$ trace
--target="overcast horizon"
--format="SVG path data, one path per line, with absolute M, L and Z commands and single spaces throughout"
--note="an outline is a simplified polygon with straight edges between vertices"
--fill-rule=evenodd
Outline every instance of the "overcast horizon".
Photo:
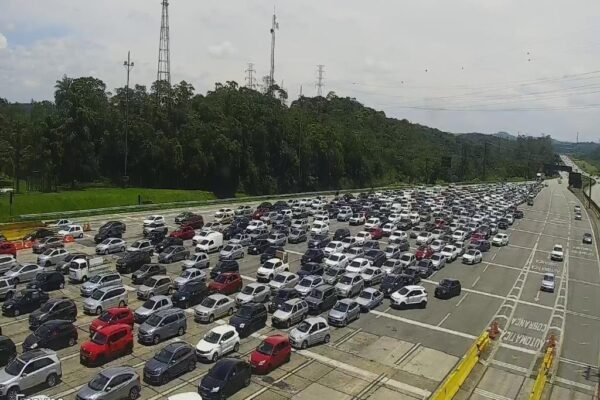
M 600 14 L 600 3 L 590 1 L 555 4 L 534 0 L 524 4 L 511 0 L 471 0 L 406 2 L 341 0 L 267 1 L 249 0 L 215 1 L 172 0 L 169 7 L 171 43 L 171 82 L 185 80 L 193 85 L 198 94 L 214 88 L 214 83 L 232 80 L 243 86 L 248 61 L 254 63 L 258 78 L 268 74 L 271 20 L 275 4 L 280 28 L 277 32 L 275 78 L 288 92 L 290 101 L 297 98 L 301 87 L 304 95 L 314 97 L 317 64 L 325 64 L 324 95 L 333 90 L 339 96 L 354 97 L 366 106 L 383 111 L 389 116 L 456 133 L 474 132 L 487 133 L 505 132 L 535 136 L 546 133 L 556 139 L 574 141 L 597 141 L 600 137 L 594 130 L 599 123 L 600 47 L 600 28 L 594 22 Z M 140 84 L 149 87 L 156 77 L 161 9 L 160 0 L 106 0 L 102 2 L 65 0 L 42 2 L 31 0 L 4 0 L 0 23 L 0 96 L 12 102 L 53 99 L 55 81 L 63 77 L 93 76 L 105 81 L 108 92 L 125 85 L 125 69 L 122 65 L 129 49 L 135 65 L 131 75 L 131 85 Z

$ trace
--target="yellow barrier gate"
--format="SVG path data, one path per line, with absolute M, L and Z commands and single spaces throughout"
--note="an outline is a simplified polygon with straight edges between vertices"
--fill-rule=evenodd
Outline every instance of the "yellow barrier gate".
M 540 400 L 542 396 L 546 383 L 548 379 L 548 374 L 552 366 L 554 359 L 555 355 L 556 339 L 552 335 L 548 341 L 548 345 L 544 356 L 543 361 L 540 367 L 537 375 L 531 392 L 529 398 L 531 400 Z
M 471 372 L 479 360 L 481 354 L 489 344 L 491 339 L 497 334 L 497 324 L 494 324 L 490 330 L 483 333 L 480 336 L 470 348 L 454 370 L 449 374 L 430 399 L 435 400 L 451 400 L 456 394 Z

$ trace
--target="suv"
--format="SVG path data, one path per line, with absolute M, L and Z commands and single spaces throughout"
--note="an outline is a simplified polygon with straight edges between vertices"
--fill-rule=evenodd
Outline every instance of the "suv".
M 106 310 L 96 319 L 91 322 L 89 329 L 90 334 L 103 329 L 107 326 L 119 324 L 125 324 L 130 325 L 132 328 L 134 324 L 134 317 L 133 313 L 129 308 L 125 307 L 115 307 Z
M 291 345 L 296 348 L 306 349 L 308 347 L 318 343 L 329 343 L 330 339 L 330 329 L 324 317 L 312 317 L 306 319 L 296 327 L 291 330 L 289 334 L 289 337 Z
M 87 281 L 82 284 L 80 288 L 80 293 L 82 297 L 87 297 L 91 296 L 93 292 L 97 289 L 102 287 L 115 286 L 122 286 L 122 280 L 120 274 L 117 272 L 106 272 L 93 276 Z
M 100 331 L 96 331 L 92 336 L 90 340 L 83 343 L 80 348 L 80 362 L 84 365 L 101 365 L 110 360 L 118 356 L 132 353 L 134 343 L 133 330 L 131 326 L 124 324 L 109 325 Z
M 323 284 L 316 287 L 311 290 L 311 291 L 305 299 L 306 303 L 307 303 L 309 308 L 309 312 L 313 314 L 318 314 L 328 310 L 337 302 L 337 295 L 335 287 L 331 285 L 327 284 Z
M 184 373 L 193 371 L 196 367 L 196 356 L 193 348 L 190 344 L 183 342 L 175 342 L 167 345 L 163 348 L 152 358 L 145 363 L 143 373 L 143 378 L 146 383 L 163 385 L 169 382 L 173 378 Z
M 71 321 L 57 319 L 55 320 L 47 321 L 38 327 L 35 332 L 29 335 L 24 341 L 22 346 L 24 351 L 27 351 L 38 348 L 49 348 L 55 350 L 73 346 L 77 343 L 78 337 L 78 331 Z
M 29 319 L 29 326 L 31 330 L 34 330 L 44 323 L 53 320 L 65 320 L 73 322 L 77 317 L 77 307 L 74 301 L 66 298 L 51 298 L 39 309 L 30 314 Z
M 230 318 L 229 324 L 235 327 L 241 337 L 245 337 L 262 328 L 266 325 L 267 317 L 267 310 L 264 304 L 254 303 L 248 303 L 241 306 L 237 311 L 235 315 Z
M 156 275 L 149 278 L 139 287 L 137 291 L 137 295 L 138 299 L 148 299 L 153 296 L 158 295 L 171 295 L 173 291 L 173 282 L 169 276 L 165 275 Z
M 138 342 L 145 344 L 157 344 L 164 339 L 175 336 L 183 336 L 187 329 L 187 321 L 186 316 L 183 310 L 178 308 L 173 308 L 169 309 L 166 309 L 155 312 L 140 325 L 138 332 Z
M 115 307 L 125 307 L 128 302 L 128 293 L 124 286 L 112 286 L 110 287 L 100 288 L 94 291 L 90 297 L 85 299 L 83 307 L 84 312 L 89 314 L 98 315 L 104 310 Z
M 391 306 L 401 308 L 409 306 L 418 306 L 422 308 L 426 307 L 428 299 L 427 292 L 422 286 L 412 285 L 408 285 L 395 292 L 390 296 L 391 300 Z
M 16 347 L 13 341 L 9 337 L 0 335 L 0 367 L 3 367 L 7 364 L 14 358 L 16 357 L 17 353 Z
M 304 300 L 297 298 L 284 302 L 280 308 L 274 313 L 271 319 L 273 328 L 274 327 L 282 326 L 288 328 L 300 322 L 308 315 L 309 311 L 308 305 Z
M 167 296 L 161 295 L 156 295 L 158 296 L 153 296 L 147 300 L 140 306 L 136 310 L 134 313 L 134 318 L 135 322 L 141 324 L 149 317 L 159 311 L 163 310 L 167 310 L 173 308 L 172 301 Z
M 459 296 L 461 293 L 461 284 L 459 280 L 453 279 L 442 279 L 439 283 L 434 292 L 434 297 L 442 299 L 448 299 L 452 297 Z
M 5 368 L 0 376 L 0 397 L 5 397 L 12 400 L 17 399 L 22 392 L 45 383 L 49 387 L 53 387 L 58 383 L 62 376 L 61 362 L 58 356 L 54 351 L 47 349 L 36 349 L 22 354 L 13 359 Z
M 37 309 L 43 304 L 48 301 L 49 297 L 48 294 L 37 289 L 23 289 L 20 293 L 16 294 L 11 298 L 5 301 L 2 307 L 2 313 L 5 315 L 18 317 L 23 312 L 27 313 Z
M 117 260 L 116 264 L 116 268 L 119 273 L 130 273 L 138 269 L 145 264 L 151 263 L 151 255 L 147 252 L 128 252 L 122 257 Z

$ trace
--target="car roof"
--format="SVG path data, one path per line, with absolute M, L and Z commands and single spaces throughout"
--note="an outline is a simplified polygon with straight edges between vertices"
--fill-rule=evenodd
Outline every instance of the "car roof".
M 283 342 L 288 342 L 289 340 L 288 336 L 286 335 L 279 334 L 275 334 L 265 338 L 263 341 L 270 344 L 275 345 L 276 345 Z
M 169 299 L 169 297 L 164 295 L 155 295 L 150 298 L 150 299 L 156 301 L 165 299 Z
M 212 332 L 217 333 L 221 335 L 228 332 L 237 330 L 233 326 L 226 324 L 228 325 L 220 325 L 215 327 L 211 329 Z
M 340 303 L 348 304 L 349 305 L 355 303 L 355 300 L 350 298 L 344 298 L 340 300 L 337 301 Z
M 50 355 L 55 355 L 57 354 L 53 351 L 48 349 L 37 349 L 33 350 L 30 350 L 25 352 L 18 356 L 18 357 L 21 361 L 28 362 L 32 360 L 38 359 L 38 358 Z
M 423 286 L 417 285 L 408 285 L 404 287 L 409 290 L 425 290 Z
M 116 367 L 109 367 L 102 370 L 99 373 L 108 378 L 112 378 L 112 377 L 126 373 L 132 373 L 136 374 L 135 370 L 131 367 L 127 366 L 118 366 Z
M 364 289 L 363 288 L 363 292 L 372 293 L 379 291 L 380 290 L 374 287 L 368 287 Z
M 182 309 L 174 307 L 175 308 L 171 308 L 162 310 L 160 310 L 154 314 L 158 316 L 159 317 L 165 317 L 173 314 L 182 313 L 183 311 Z
M 154 275 L 148 278 L 153 278 L 157 280 L 160 279 L 165 278 L 169 278 L 170 280 L 170 276 L 169 276 L 165 274 L 162 274 L 158 275 Z
M 326 319 L 322 317 L 318 316 L 314 316 L 316 317 L 310 317 L 305 319 L 304 321 L 309 323 L 312 324 L 318 323 L 320 322 L 327 323 Z
M 104 327 L 101 331 L 102 334 L 109 335 L 118 330 L 124 328 L 128 328 L 126 329 L 132 330 L 131 326 L 127 324 L 115 324 L 113 325 L 108 325 Z

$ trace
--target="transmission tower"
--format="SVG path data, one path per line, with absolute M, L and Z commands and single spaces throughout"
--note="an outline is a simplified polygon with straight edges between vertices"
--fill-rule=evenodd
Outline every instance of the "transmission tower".
M 170 86 L 170 61 L 169 38 L 168 0 L 162 0 L 162 11 L 161 24 L 159 48 L 158 66 L 157 81 L 166 81 Z
M 275 9 L 272 19 L 272 26 L 270 31 L 271 33 L 271 52 L 270 67 L 269 82 L 269 86 L 268 91 L 275 83 L 274 75 L 275 65 L 275 41 L 276 35 L 275 31 L 279 29 L 279 25 L 276 19 Z
M 244 71 L 247 73 L 246 80 L 246 87 L 250 89 L 255 89 L 256 86 L 254 74 L 255 74 L 254 64 L 252 63 L 248 63 L 248 68 Z
M 323 80 L 324 69 L 324 65 L 317 65 L 317 80 L 316 84 L 317 90 L 317 96 L 322 96 L 322 89 L 324 85 Z

